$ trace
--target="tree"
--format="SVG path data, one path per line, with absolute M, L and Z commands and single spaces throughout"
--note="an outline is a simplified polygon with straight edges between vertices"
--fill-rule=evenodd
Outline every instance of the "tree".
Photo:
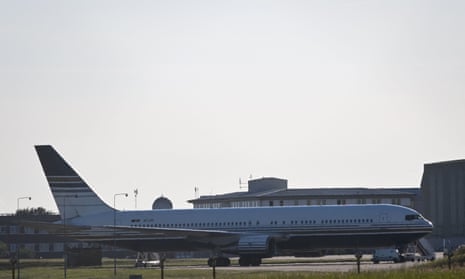
M 7 245 L 3 242 L 0 241 L 0 258 L 3 258 L 8 257 L 8 249 Z
M 36 207 L 38 208 L 29 208 L 17 210 L 15 215 L 18 216 L 31 216 L 48 215 L 53 215 L 54 213 L 45 209 L 46 208 L 40 207 Z

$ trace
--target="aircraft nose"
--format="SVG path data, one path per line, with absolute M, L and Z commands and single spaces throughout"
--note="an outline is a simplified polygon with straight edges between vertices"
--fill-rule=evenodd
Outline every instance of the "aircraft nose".
M 432 231 L 434 227 L 432 222 L 426 219 L 424 221 L 426 227 L 427 227 Z

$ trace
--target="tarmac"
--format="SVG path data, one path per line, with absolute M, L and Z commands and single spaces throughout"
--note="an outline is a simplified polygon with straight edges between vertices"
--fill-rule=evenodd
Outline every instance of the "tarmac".
M 355 258 L 353 255 L 341 255 L 339 256 L 326 256 L 319 258 L 294 258 L 280 257 L 265 261 L 261 266 L 257 266 L 243 267 L 235 265 L 227 267 L 217 267 L 218 270 L 237 270 L 242 271 L 246 270 L 255 271 L 285 271 L 320 272 L 338 272 L 342 273 L 347 272 L 357 272 L 357 266 Z M 383 262 L 376 264 L 370 261 L 372 255 L 363 255 L 360 267 L 360 271 L 390 270 L 411 268 L 425 263 L 426 262 L 405 262 L 401 263 Z M 212 269 L 209 267 L 205 267 L 193 266 L 187 268 L 198 269 Z M 289 259 L 290 263 L 279 263 L 280 261 Z M 436 258 L 442 258 L 442 253 L 437 253 Z M 277 263 L 273 263 L 275 260 Z

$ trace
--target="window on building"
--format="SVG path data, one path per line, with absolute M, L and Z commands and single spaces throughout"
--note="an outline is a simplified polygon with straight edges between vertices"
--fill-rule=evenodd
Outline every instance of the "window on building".
M 322 199 L 318 200 L 318 205 L 326 205 L 326 200 L 325 199 Z
M 279 200 L 281 201 L 279 202 L 280 206 L 283 206 L 284 204 L 283 200 Z
M 269 201 L 269 205 L 271 208 L 274 204 L 274 202 L 273 201 Z
M 392 200 L 392 204 L 400 205 L 401 203 L 401 202 L 400 198 L 393 198 Z

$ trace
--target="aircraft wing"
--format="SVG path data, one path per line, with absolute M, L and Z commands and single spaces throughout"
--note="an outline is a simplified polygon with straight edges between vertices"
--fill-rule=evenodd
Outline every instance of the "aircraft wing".
M 79 231 L 71 232 L 70 234 L 74 238 L 87 241 L 91 240 L 95 241 L 104 240 L 112 240 L 116 238 L 116 240 L 143 239 L 149 240 L 155 238 L 155 239 L 166 238 L 207 238 L 211 239 L 238 236 L 238 234 L 224 231 L 206 230 L 177 229 L 169 228 L 140 228 L 125 226 L 93 226 L 91 227 L 75 228 Z
M 172 241 L 179 241 L 190 245 L 197 244 L 203 248 L 205 243 L 216 244 L 222 246 L 226 246 L 232 243 L 237 242 L 240 237 L 240 233 L 229 232 L 217 230 L 197 230 L 176 228 L 147 228 L 124 226 L 80 226 L 68 224 L 23 221 L 22 225 L 46 231 L 50 234 L 56 235 L 63 238 L 73 239 L 85 242 L 96 242 L 108 244 L 116 243 L 116 245 L 126 248 L 138 250 L 145 243 L 152 243 Z

